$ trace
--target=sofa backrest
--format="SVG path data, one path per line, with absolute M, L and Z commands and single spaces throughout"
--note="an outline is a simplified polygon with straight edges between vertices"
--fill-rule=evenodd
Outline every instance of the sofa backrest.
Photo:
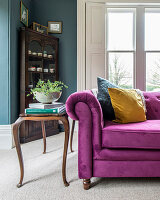
M 153 120 L 160 119 L 160 92 L 143 92 L 144 97 L 145 99 L 146 105 L 146 109 L 147 111 L 146 116 L 148 120 Z M 97 97 L 98 89 L 96 88 L 92 89 L 91 91 L 95 97 Z
M 146 116 L 148 120 L 160 119 L 160 92 L 143 92 L 143 94 L 145 98 L 146 103 L 146 107 L 147 111 Z

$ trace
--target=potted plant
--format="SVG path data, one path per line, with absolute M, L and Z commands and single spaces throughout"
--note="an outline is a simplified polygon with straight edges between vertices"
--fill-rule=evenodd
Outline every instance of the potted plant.
M 33 99 L 35 99 L 41 103 L 45 104 L 50 103 L 51 103 L 58 100 L 61 96 L 63 87 L 64 88 L 68 88 L 69 87 L 62 82 L 60 81 L 51 82 L 49 79 L 47 82 L 43 81 L 40 79 L 37 84 L 35 88 L 31 89 L 30 94 L 26 95 L 28 96 L 33 95 Z

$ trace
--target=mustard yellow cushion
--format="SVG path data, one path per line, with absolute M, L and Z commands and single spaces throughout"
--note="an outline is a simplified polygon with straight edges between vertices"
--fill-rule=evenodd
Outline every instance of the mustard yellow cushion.
M 146 119 L 146 117 L 144 107 L 141 96 L 133 89 L 126 89 L 112 88 L 108 88 L 109 93 L 111 100 L 112 105 L 115 113 L 115 120 L 113 120 L 114 122 L 123 123 L 139 122 L 147 120 Z

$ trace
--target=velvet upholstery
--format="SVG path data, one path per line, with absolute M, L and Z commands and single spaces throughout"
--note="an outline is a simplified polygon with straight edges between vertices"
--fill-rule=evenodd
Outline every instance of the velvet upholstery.
M 66 110 L 68 114 L 72 119 L 77 120 L 78 120 L 79 125 L 78 146 L 78 159 L 79 177 L 81 178 L 88 179 L 92 177 L 92 164 L 94 151 L 93 150 L 95 148 L 96 152 L 101 150 L 101 139 L 102 139 L 101 135 L 101 131 L 104 125 L 103 118 L 102 110 L 100 104 L 91 91 L 83 91 L 85 92 L 80 92 L 74 93 L 67 99 L 66 106 Z
M 101 127 L 103 127 L 103 116 L 101 107 L 99 102 L 95 97 L 90 90 L 85 90 L 87 91 L 72 93 L 74 94 L 70 95 L 66 102 L 66 110 L 69 116 L 74 120 L 78 120 L 78 117 L 75 112 L 75 105 L 79 102 L 83 102 L 89 106 L 90 110 L 95 109 L 99 118 L 100 118 L 101 123 Z
M 126 123 L 141 122 L 146 120 L 145 110 L 142 98 L 137 92 L 135 89 L 126 89 L 112 88 L 108 88 L 108 90 L 111 100 L 115 115 L 115 119 L 114 122 L 126 124 Z
M 148 121 L 141 122 L 124 124 L 120 124 L 109 121 L 105 121 L 105 126 L 102 130 L 102 147 L 109 148 L 127 148 L 154 149 L 160 149 L 160 120 L 146 120 Z
M 79 178 L 84 179 L 88 179 L 92 177 L 160 177 L 160 107 L 160 93 L 156 92 L 144 92 L 144 96 L 146 100 L 147 116 L 147 121 L 138 123 L 124 124 L 116 124 L 112 122 L 103 121 L 103 116 L 101 107 L 95 96 L 89 91 L 85 91 L 83 92 L 76 92 L 69 97 L 66 103 L 66 109 L 68 114 L 72 119 L 77 120 L 79 124 L 78 137 L 78 164 Z
M 95 160 L 93 164 L 93 177 L 160 177 L 160 161 L 111 161 L 99 160 Z
M 153 150 L 147 149 L 149 150 L 139 149 L 118 149 L 104 148 L 101 150 L 95 155 L 93 157 L 94 160 L 98 160 L 115 161 L 137 161 L 151 161 L 160 161 L 160 150 Z
M 143 94 L 145 98 L 146 104 L 147 113 L 146 114 L 147 119 L 153 120 L 154 119 L 160 119 L 160 92 L 144 92 Z
M 80 132 L 83 134 L 79 134 L 78 137 L 78 153 L 79 171 L 79 177 L 83 177 L 82 176 L 87 179 L 87 178 L 92 177 L 92 116 L 91 111 L 88 106 L 88 105 L 82 102 L 78 102 L 75 107 L 75 110 L 76 114 L 80 120 L 79 121 L 79 132 Z M 87 115 L 87 119 L 86 121 L 86 117 Z M 84 126 L 85 128 L 85 129 L 83 128 Z M 85 155 L 85 157 L 82 156 Z M 86 139 L 87 136 L 87 141 Z

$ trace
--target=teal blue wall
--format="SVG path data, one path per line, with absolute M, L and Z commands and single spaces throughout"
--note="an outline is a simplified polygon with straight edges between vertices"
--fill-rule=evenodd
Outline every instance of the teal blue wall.
M 19 99 L 20 101 L 19 92 L 20 88 L 19 77 L 19 70 L 20 72 L 19 63 L 19 31 L 20 27 L 24 26 L 20 21 L 20 0 L 11 0 L 10 13 L 10 57 L 10 75 L 11 73 L 10 82 L 10 120 L 12 124 L 16 119 L 19 113 Z M 28 9 L 29 11 L 29 25 L 32 21 L 32 0 L 23 0 L 23 2 Z
M 9 123 L 9 109 L 10 111 L 9 104 L 10 95 L 9 90 L 9 48 L 9 0 L 0 0 L 0 124 L 4 124 L 5 125 Z
M 14 122 L 18 116 L 19 112 L 19 42 L 18 38 L 19 32 L 19 28 L 24 25 L 20 22 L 20 0 L 0 0 L 0 125 L 4 125 L 9 124 Z M 31 0 L 22 0 L 29 9 L 29 20 L 31 23 L 32 19 L 32 11 L 31 13 L 32 7 Z
M 20 21 L 20 0 L 0 0 L 0 125 L 3 125 L 13 123 L 17 119 L 19 112 L 19 85 L 20 87 L 19 78 L 19 38 L 18 40 L 19 32 L 19 28 L 24 25 Z M 59 46 L 59 79 L 64 82 L 69 86 L 69 89 L 63 91 L 62 99 L 60 100 L 65 101 L 68 96 L 72 93 L 76 91 L 77 87 L 77 5 L 76 0 L 23 0 L 24 3 L 29 10 L 29 25 L 33 20 L 43 25 L 47 25 L 48 21 L 63 21 L 63 34 L 53 34 L 60 39 Z
M 77 90 L 77 0 L 33 0 L 33 8 L 34 18 L 33 16 L 34 21 L 43 25 L 47 25 L 48 27 L 48 21 L 62 21 L 63 23 L 63 30 L 62 34 L 52 34 L 55 36 L 59 38 L 59 79 L 68 85 L 69 87 L 68 89 L 63 91 L 62 97 L 61 101 L 65 101 L 69 95 Z

